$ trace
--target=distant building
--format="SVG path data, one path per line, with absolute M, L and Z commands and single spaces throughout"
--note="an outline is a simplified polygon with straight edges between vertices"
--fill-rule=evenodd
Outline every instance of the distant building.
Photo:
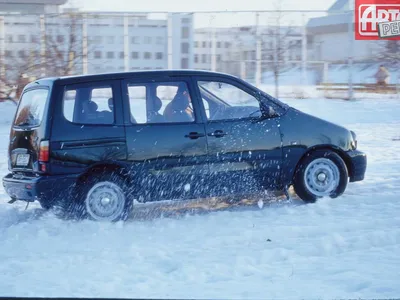
M 59 6 L 66 4 L 68 0 L 0 0 L 0 13 L 4 13 L 15 12 L 35 14 L 42 13 L 55 13 L 59 12 Z
M 378 50 L 381 46 L 380 41 L 363 41 L 355 40 L 354 35 L 354 31 L 351 32 L 351 36 L 349 36 L 349 25 L 354 19 L 353 13 L 349 13 L 349 9 L 354 7 L 354 0 L 337 0 L 328 10 L 327 16 L 310 19 L 307 25 L 307 32 L 310 45 L 312 50 L 309 53 L 308 59 L 316 61 L 337 62 L 343 62 L 348 59 L 349 53 L 350 38 L 353 39 L 353 56 L 355 61 L 366 61 L 373 60 L 376 55 Z
M 0 7 L 3 23 L 0 23 L 0 34 L 4 34 L 5 39 L 2 45 L 4 55 L 3 59 L 7 75 L 17 74 L 23 71 L 31 76 L 29 66 L 41 64 L 43 58 L 41 54 L 44 48 L 46 55 L 45 70 L 41 69 L 45 75 L 57 75 L 49 72 L 49 64 L 56 65 L 55 72 L 66 65 L 58 62 L 73 59 L 74 65 L 73 73 L 82 73 L 86 69 L 88 73 L 118 72 L 142 69 L 193 68 L 193 19 L 191 14 L 170 14 L 164 19 L 150 19 L 147 14 L 140 14 L 107 12 L 91 13 L 67 9 L 59 14 L 60 10 L 59 6 L 65 4 L 66 0 L 10 0 L 4 1 L 0 0 Z M 32 9 L 27 15 L 27 6 Z M 15 12 L 24 13 L 23 15 L 15 14 Z M 86 48 L 88 57 L 84 55 Z
M 247 26 L 243 27 L 223 28 L 204 28 L 195 30 L 194 39 L 194 68 L 199 69 L 212 70 L 213 44 L 213 34 L 215 37 L 215 54 L 216 70 L 237 75 L 243 75 L 250 78 L 254 75 L 256 67 L 257 39 L 256 30 L 256 26 Z M 301 62 L 301 46 L 302 38 L 300 28 L 296 27 L 280 27 L 279 29 L 273 26 L 260 26 L 259 31 L 261 43 L 261 60 L 263 69 L 270 69 L 276 57 L 279 52 L 279 61 L 283 64 L 295 61 Z M 279 33 L 278 41 L 279 45 L 275 45 L 275 35 Z M 276 47 L 281 48 L 276 52 Z

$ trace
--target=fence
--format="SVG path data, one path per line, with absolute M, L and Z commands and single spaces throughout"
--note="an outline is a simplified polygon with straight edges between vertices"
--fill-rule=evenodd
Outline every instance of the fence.
M 310 96 L 312 87 L 323 84 L 340 84 L 347 86 L 347 98 L 353 98 L 353 84 L 374 82 L 372 76 L 385 55 L 386 47 L 376 42 L 355 44 L 354 37 L 353 11 L 337 12 L 328 14 L 324 11 L 292 11 L 269 11 L 237 12 L 155 13 L 103 13 L 67 12 L 60 14 L 33 15 L 11 14 L 0 16 L 0 76 L 1 92 L 8 95 L 21 81 L 25 75 L 29 79 L 38 77 L 154 69 L 199 69 L 223 72 L 238 76 L 281 97 L 286 95 L 300 97 Z M 398 83 L 398 75 L 391 78 L 391 83 Z M 353 58 L 357 45 L 357 58 Z

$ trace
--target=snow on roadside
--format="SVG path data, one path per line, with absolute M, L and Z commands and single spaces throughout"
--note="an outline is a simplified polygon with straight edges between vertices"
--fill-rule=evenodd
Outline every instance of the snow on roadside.
M 22 206 L 5 204 L 6 197 L 0 186 L 0 238 L 2 242 L 0 256 L 0 296 L 72 297 L 203 298 L 339 298 L 392 298 L 399 295 L 400 259 L 400 202 L 397 197 L 400 186 L 400 143 L 391 139 L 400 135 L 400 100 L 374 100 L 349 102 L 337 100 L 304 99 L 284 101 L 304 111 L 346 126 L 357 133 L 360 149 L 368 154 L 368 168 L 365 182 L 350 184 L 344 196 L 337 199 L 324 199 L 312 205 L 294 205 L 290 204 L 266 206 L 261 210 L 210 213 L 206 215 L 177 218 L 159 218 L 141 221 L 131 220 L 124 224 L 102 224 L 88 221 L 75 223 L 63 221 L 35 206 L 24 211 Z M 9 127 L 0 121 L 0 173 L 7 173 L 6 154 Z M 3 116 L 3 107 L 0 103 L 0 116 Z
M 13 120 L 14 116 L 17 106 L 14 102 L 8 101 L 3 101 L 5 102 L 0 102 L 0 125 L 7 125 L 11 124 L 12 120 Z

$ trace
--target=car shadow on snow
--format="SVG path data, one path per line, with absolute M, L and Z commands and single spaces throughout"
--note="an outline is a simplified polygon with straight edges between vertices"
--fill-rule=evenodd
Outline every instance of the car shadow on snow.
M 127 220 L 128 222 L 153 220 L 159 218 L 179 218 L 188 216 L 203 215 L 207 215 L 212 213 L 229 211 L 230 212 L 258 211 L 264 209 L 302 205 L 306 204 L 295 195 L 291 193 L 288 200 L 284 194 L 273 194 L 251 194 L 231 197 L 208 198 L 204 199 L 152 202 L 144 204 L 134 204 L 132 211 Z
M 234 197 L 224 197 L 189 200 L 184 200 L 164 201 L 144 203 L 137 203 L 133 204 L 132 210 L 127 216 L 125 221 L 129 223 L 139 221 L 149 221 L 161 218 L 180 218 L 188 216 L 203 215 L 220 212 L 233 212 L 256 211 L 264 209 L 275 208 L 289 206 L 296 206 L 305 204 L 295 195 L 291 194 L 288 200 L 284 194 L 256 194 L 242 195 Z M 27 222 L 37 221 L 45 217 L 54 218 L 65 221 L 82 221 L 83 219 L 76 215 L 72 215 L 57 208 L 48 211 L 35 204 L 31 204 L 32 208 L 25 209 L 25 205 L 18 205 L 5 210 L 0 215 L 0 228 L 5 228 Z

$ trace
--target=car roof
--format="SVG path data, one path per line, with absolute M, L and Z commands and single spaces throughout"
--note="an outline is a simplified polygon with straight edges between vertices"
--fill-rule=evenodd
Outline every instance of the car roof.
M 201 75 L 231 77 L 229 78 L 241 79 L 237 77 L 229 74 L 224 73 L 201 70 L 194 70 L 186 69 L 184 70 L 152 70 L 124 72 L 112 73 L 108 73 L 85 75 L 80 75 L 57 77 L 52 77 L 42 78 L 28 84 L 25 88 L 29 88 L 38 85 L 45 85 L 50 86 L 54 84 L 70 84 L 95 81 L 102 80 L 125 79 L 142 77 L 147 78 L 153 76 L 153 75 L 161 77 L 163 76 L 167 77 L 174 76 L 192 76 Z

